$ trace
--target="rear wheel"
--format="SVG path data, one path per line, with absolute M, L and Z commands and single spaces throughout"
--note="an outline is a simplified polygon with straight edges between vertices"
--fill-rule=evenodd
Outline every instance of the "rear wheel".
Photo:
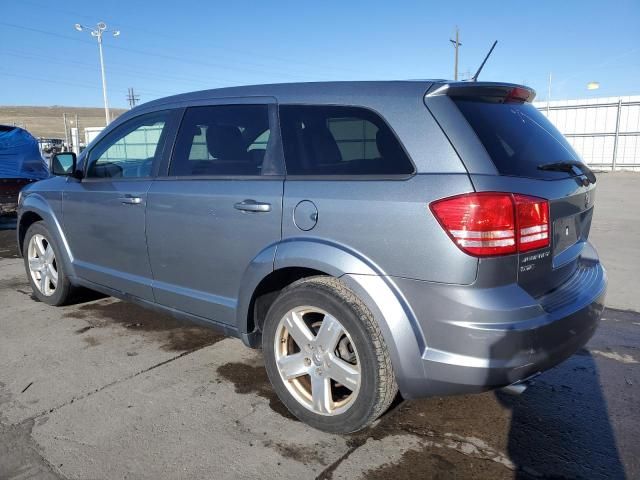
M 329 277 L 313 277 L 296 282 L 282 291 L 269 310 L 264 326 L 263 343 L 267 373 L 280 399 L 296 417 L 318 429 L 336 433 L 348 433 L 362 429 L 372 422 L 387 409 L 398 392 L 388 352 L 377 323 L 365 305 L 340 280 Z
M 50 305 L 63 305 L 70 300 L 73 288 L 68 279 L 61 262 L 58 261 L 59 255 L 59 250 L 53 242 L 52 237 L 44 223 L 40 221 L 33 224 L 29 227 L 25 236 L 23 247 L 25 267 L 34 295 L 41 301 Z

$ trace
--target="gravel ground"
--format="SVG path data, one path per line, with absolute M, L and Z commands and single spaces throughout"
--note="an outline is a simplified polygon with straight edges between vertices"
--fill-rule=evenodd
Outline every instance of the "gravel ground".
M 293 419 L 274 394 L 268 382 L 260 354 L 243 347 L 241 343 L 110 298 L 89 298 L 77 305 L 53 309 L 33 300 L 21 261 L 15 255 L 14 230 L 0 230 L 0 479 L 48 478 L 297 478 L 347 479 L 458 478 L 640 478 L 640 313 L 636 274 L 640 266 L 640 215 L 635 207 L 640 174 L 600 174 L 596 214 L 591 235 L 609 272 L 608 307 L 599 330 L 588 346 L 556 368 L 538 377 L 534 385 L 517 398 L 498 392 L 399 403 L 373 427 L 356 435 L 338 436 L 318 432 Z

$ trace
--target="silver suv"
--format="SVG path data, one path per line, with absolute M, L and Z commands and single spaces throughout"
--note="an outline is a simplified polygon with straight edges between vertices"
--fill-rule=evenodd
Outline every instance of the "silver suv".
M 588 238 L 597 180 L 558 131 L 530 104 L 535 92 L 523 86 L 488 82 L 404 81 L 289 84 L 242 87 L 197 92 L 157 100 L 131 110 L 112 123 L 77 159 L 70 153 L 56 154 L 50 167 L 57 176 L 25 188 L 20 198 L 18 235 L 28 277 L 37 298 L 50 305 L 69 303 L 76 288 L 85 287 L 217 328 L 250 346 L 263 349 L 267 372 L 277 394 L 292 413 L 314 427 L 331 432 L 351 432 L 365 427 L 385 411 L 399 391 L 404 398 L 474 392 L 522 383 L 570 356 L 592 337 L 604 307 L 606 275 Z

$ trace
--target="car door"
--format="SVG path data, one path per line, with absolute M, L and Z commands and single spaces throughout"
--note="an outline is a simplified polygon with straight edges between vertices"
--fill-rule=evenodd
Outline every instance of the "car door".
M 148 249 L 154 277 L 154 294 L 157 303 L 223 324 L 234 324 L 237 301 L 244 272 L 257 254 L 281 239 L 281 210 L 284 176 L 277 130 L 277 113 L 274 105 L 268 105 L 268 100 L 252 99 L 252 104 L 196 106 L 186 109 L 174 146 L 172 158 L 165 177 L 158 176 L 148 192 L 147 221 Z
M 70 180 L 63 195 L 63 217 L 64 229 L 73 257 L 73 263 L 77 275 L 83 279 L 153 302 L 152 277 L 147 250 L 145 228 L 145 211 L 148 191 L 163 154 L 168 134 L 179 112 L 166 110 L 138 116 L 118 126 L 95 144 L 85 157 L 84 176 L 81 180 Z

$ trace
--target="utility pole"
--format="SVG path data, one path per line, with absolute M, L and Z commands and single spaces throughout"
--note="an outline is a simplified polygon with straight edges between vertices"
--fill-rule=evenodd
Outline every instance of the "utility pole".
M 139 95 L 134 94 L 134 89 L 131 87 L 128 88 L 127 100 L 129 104 L 130 109 L 135 107 L 137 103 L 140 99 Z
M 80 153 L 80 131 L 78 118 L 78 114 L 76 112 L 75 116 L 75 120 L 76 136 L 74 140 L 73 150 L 78 156 Z
M 546 109 L 547 117 L 549 116 L 549 112 L 551 96 L 552 72 L 549 73 L 548 88 L 547 104 Z
M 89 27 L 87 27 L 80 24 L 75 24 L 74 27 L 77 31 L 81 32 L 86 29 L 90 29 L 90 34 L 97 39 L 99 51 L 99 56 L 100 62 L 102 83 L 106 125 L 107 125 L 111 122 L 107 95 L 106 76 L 104 62 L 102 43 L 102 39 L 103 33 L 107 32 L 107 25 L 103 22 L 99 22 L 94 30 Z M 121 34 L 119 30 L 114 31 L 110 31 L 115 38 Z
M 458 53 L 459 46 L 462 46 L 462 43 L 460 43 L 459 38 L 459 30 L 457 25 L 456 27 L 456 31 L 455 40 L 451 39 L 450 38 L 450 42 L 454 45 L 455 52 L 454 75 L 454 80 L 457 81 L 458 79 L 458 65 L 459 51 Z
M 65 149 L 69 144 L 69 138 L 68 133 L 67 120 L 66 113 L 63 113 L 64 130 L 65 140 Z

